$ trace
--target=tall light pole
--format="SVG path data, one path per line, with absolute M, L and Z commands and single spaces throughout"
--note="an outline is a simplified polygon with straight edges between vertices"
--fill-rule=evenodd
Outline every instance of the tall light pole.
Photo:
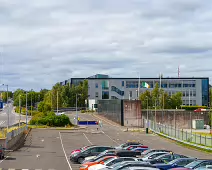
M 19 129 L 20 127 L 21 115 L 21 95 L 19 95 Z
M 28 114 L 27 101 L 27 90 L 26 92 L 26 126 L 28 129 Z
M 2 84 L 2 85 L 7 87 L 7 102 L 6 100 L 7 104 L 7 131 L 9 128 L 9 111 L 8 100 L 8 85 L 4 84 Z
M 58 113 L 58 90 L 57 92 L 57 115 Z
M 79 124 L 77 123 L 78 121 L 78 105 L 77 107 L 78 103 L 78 95 L 79 95 L 81 94 L 76 94 L 76 124 Z
M 149 115 L 148 106 L 148 97 L 146 97 L 147 103 L 147 122 L 146 133 L 148 133 L 149 123 L 149 117 L 148 113 Z
M 31 90 L 31 118 L 32 116 L 32 88 Z
M 138 89 L 138 97 L 139 99 L 140 89 L 140 73 L 139 71 L 139 76 Z

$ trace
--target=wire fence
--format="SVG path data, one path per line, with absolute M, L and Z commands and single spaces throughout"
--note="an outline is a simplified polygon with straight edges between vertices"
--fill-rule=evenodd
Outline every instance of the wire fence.
M 161 133 L 177 139 L 189 142 L 196 144 L 202 145 L 210 147 L 212 147 L 212 136 L 210 136 L 198 134 L 191 132 L 186 131 L 182 129 L 178 129 L 172 126 L 165 125 L 163 124 L 155 123 L 155 122 L 150 120 L 147 122 L 146 118 L 145 120 L 145 127 L 147 127 L 151 130 L 153 130 L 159 133 Z

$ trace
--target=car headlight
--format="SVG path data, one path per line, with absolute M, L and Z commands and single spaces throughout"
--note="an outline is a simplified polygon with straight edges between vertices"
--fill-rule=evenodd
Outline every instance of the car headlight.
M 71 156 L 73 157 L 77 156 L 78 153 L 75 153 Z
M 84 165 L 80 166 L 80 168 L 85 169 L 89 166 L 87 165 Z

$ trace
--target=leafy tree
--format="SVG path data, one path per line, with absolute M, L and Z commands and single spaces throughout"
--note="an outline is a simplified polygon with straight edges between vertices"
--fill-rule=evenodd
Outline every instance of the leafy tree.
M 7 102 L 7 92 L 2 92 L 2 98 L 3 102 Z M 13 93 L 10 91 L 8 91 L 8 99 L 13 97 Z
M 175 93 L 175 94 L 171 96 L 171 108 L 175 109 L 176 108 L 180 108 L 180 107 L 182 104 L 182 93 L 180 92 L 179 92 Z

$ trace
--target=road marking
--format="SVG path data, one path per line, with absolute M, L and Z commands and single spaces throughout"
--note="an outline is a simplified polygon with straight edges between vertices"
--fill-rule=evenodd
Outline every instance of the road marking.
M 63 144 L 61 134 L 59 131 L 59 135 L 61 143 L 61 144 L 64 154 L 66 158 L 66 160 L 69 166 L 70 170 L 72 170 L 72 168 L 67 157 Z
M 5 122 L 6 121 L 0 121 L 0 125 L 3 125 Z
M 3 160 L 0 161 L 0 164 L 6 159 L 10 156 L 6 156 Z
M 103 131 L 102 130 L 103 134 L 104 134 L 110 139 L 117 144 L 120 145 L 120 143 L 119 143 L 113 139 Z
M 83 134 L 90 144 L 93 145 L 92 143 L 85 134 L 84 132 Z

